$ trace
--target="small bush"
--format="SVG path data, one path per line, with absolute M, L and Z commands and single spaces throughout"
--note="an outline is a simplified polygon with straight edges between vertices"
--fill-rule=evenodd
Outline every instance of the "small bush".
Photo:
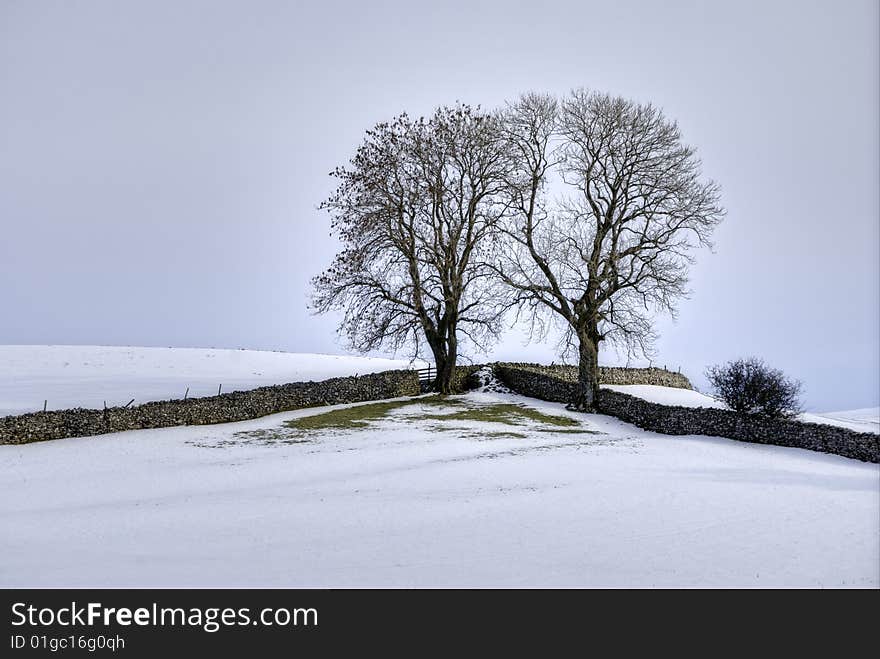
M 707 369 L 706 375 L 716 395 L 728 405 L 732 410 L 743 413 L 757 414 L 771 418 L 782 418 L 794 416 L 801 411 L 799 399 L 802 387 L 800 382 L 787 378 L 782 371 L 770 367 L 758 358 L 733 360 L 723 365 L 712 366 Z

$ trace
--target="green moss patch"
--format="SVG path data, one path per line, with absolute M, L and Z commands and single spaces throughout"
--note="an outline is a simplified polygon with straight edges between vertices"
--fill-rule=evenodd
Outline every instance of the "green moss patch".
M 406 415 L 412 419 L 416 419 L 440 421 L 471 421 L 520 426 L 529 421 L 558 427 L 571 427 L 580 425 L 578 421 L 569 417 L 546 414 L 525 406 L 516 404 L 501 403 L 486 405 L 471 405 L 458 402 L 456 406 L 460 409 L 446 414 L 436 414 Z
M 421 401 L 415 400 L 372 403 L 334 410 L 318 414 L 298 418 L 287 421 L 284 425 L 292 429 L 305 431 L 324 430 L 350 430 L 368 427 L 369 423 L 386 417 L 391 411 L 407 405 L 411 405 Z
M 574 432 L 593 432 L 582 428 L 579 421 L 570 417 L 544 413 L 521 404 L 505 403 L 480 404 L 457 397 L 434 396 L 400 401 L 372 403 L 334 410 L 284 422 L 287 427 L 302 431 L 327 430 L 350 430 L 364 428 L 373 422 L 388 418 L 390 413 L 405 408 L 419 407 L 423 408 L 438 408 L 449 411 L 437 412 L 406 410 L 402 418 L 408 421 L 458 422 L 465 421 L 502 424 L 512 426 L 522 426 L 534 424 L 545 427 L 535 429 L 545 432 L 568 429 Z M 449 431 L 460 428 L 449 427 Z

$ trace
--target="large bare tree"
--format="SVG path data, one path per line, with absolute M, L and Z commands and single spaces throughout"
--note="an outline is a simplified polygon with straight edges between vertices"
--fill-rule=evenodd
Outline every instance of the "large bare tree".
M 405 115 L 371 129 L 349 164 L 332 172 L 339 181 L 338 189 L 321 206 L 332 214 L 332 228 L 344 245 L 328 269 L 313 280 L 313 308 L 320 312 L 339 310 L 344 313 L 340 329 L 352 349 L 365 352 L 380 348 L 405 349 L 415 358 L 428 348 L 437 367 L 435 390 L 447 394 L 454 385 L 453 376 L 460 350 L 460 335 L 481 349 L 497 334 L 503 306 L 487 262 L 493 259 L 497 241 L 490 240 L 505 210 L 504 205 L 510 162 L 505 153 L 506 141 L 499 136 L 499 118 L 465 105 L 439 108 L 431 118 L 414 120 Z
M 573 408 L 594 411 L 598 383 L 598 350 L 603 340 L 619 344 L 631 352 L 646 352 L 653 338 L 651 318 L 657 311 L 675 312 L 675 301 L 686 294 L 687 273 L 694 247 L 710 245 L 711 232 L 723 217 L 718 184 L 702 178 L 701 165 L 693 148 L 683 143 L 679 128 L 657 108 L 605 94 L 578 90 L 559 101 L 549 96 L 528 94 L 506 109 L 506 136 L 516 155 L 516 175 L 509 179 L 513 212 L 505 228 L 512 248 L 501 254 L 494 269 L 515 294 L 520 311 L 530 319 L 532 332 L 546 332 L 547 321 L 556 322 L 564 331 L 564 347 L 578 351 L 579 385 Z M 551 190 L 557 192 L 559 201 L 548 202 Z

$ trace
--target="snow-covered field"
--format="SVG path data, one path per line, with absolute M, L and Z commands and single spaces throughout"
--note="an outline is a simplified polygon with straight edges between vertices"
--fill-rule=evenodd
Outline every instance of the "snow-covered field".
M 316 380 L 402 368 L 421 367 L 421 362 L 412 366 L 405 360 L 246 350 L 88 346 L 0 346 L 0 416 L 41 410 L 45 399 L 49 410 L 77 407 L 101 408 L 105 400 L 108 406 L 123 405 L 133 398 L 136 404 L 152 401 L 183 398 L 188 387 L 190 397 L 215 395 L 221 384 L 225 392 L 291 382 Z
M 666 405 L 673 405 L 687 407 L 701 407 L 722 408 L 726 407 L 723 403 L 705 394 L 691 390 L 653 385 L 600 385 L 604 388 L 629 394 L 649 401 Z
M 319 414 L 328 408 L 297 411 L 236 424 L 141 431 L 0 448 L 0 586 L 180 586 L 184 585 L 363 586 L 879 586 L 880 577 L 880 467 L 809 451 L 698 437 L 668 437 L 645 432 L 608 417 L 575 415 L 559 405 L 504 394 L 472 393 L 439 407 L 424 400 L 388 411 L 388 416 L 351 430 L 294 430 L 283 425 L 288 420 Z M 547 414 L 577 419 L 579 426 L 555 426 L 525 417 L 515 425 L 467 417 L 510 402 Z
M 880 407 L 864 408 L 853 410 L 834 412 L 826 412 L 821 415 L 809 414 L 801 415 L 806 420 L 816 422 L 821 422 L 835 424 L 864 432 L 869 432 L 880 433 Z M 815 416 L 821 418 L 821 421 L 814 420 Z
M 808 451 L 697 437 L 669 437 L 646 432 L 608 417 L 575 415 L 559 405 L 502 393 L 482 392 L 455 398 L 439 406 L 427 399 L 387 410 L 361 427 L 292 429 L 285 423 L 352 406 L 303 410 L 236 424 L 141 431 L 0 448 L 0 586 L 95 585 L 510 586 L 880 586 L 880 467 Z M 50 409 L 154 400 L 214 394 L 219 383 L 226 390 L 410 367 L 405 361 L 250 351 L 50 346 L 1 346 L 0 351 L 0 415 L 37 410 L 48 397 Z M 644 385 L 610 387 L 657 402 L 676 405 L 721 406 L 713 399 L 697 392 Z M 877 408 L 803 418 L 877 432 Z M 511 418 L 492 415 L 518 404 L 533 412 Z M 554 425 L 536 414 L 547 414 L 576 421 L 574 426 Z

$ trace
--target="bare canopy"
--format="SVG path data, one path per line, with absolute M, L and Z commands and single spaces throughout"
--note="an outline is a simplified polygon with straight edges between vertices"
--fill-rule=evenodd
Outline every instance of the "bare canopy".
M 467 106 L 439 108 L 430 119 L 411 120 L 405 114 L 368 132 L 349 167 L 334 171 L 341 184 L 324 204 L 344 245 L 329 269 L 314 279 L 314 307 L 320 312 L 336 308 L 345 312 L 341 328 L 352 348 L 361 351 L 410 348 L 414 356 L 427 344 L 437 368 L 436 390 L 450 392 L 462 334 L 479 346 L 497 335 L 503 311 L 512 305 L 530 321 L 533 335 L 543 333 L 549 321 L 563 327 L 565 347 L 578 350 L 580 386 L 574 408 L 593 411 L 598 387 L 598 349 L 603 340 L 616 343 L 630 352 L 646 352 L 653 340 L 652 316 L 659 311 L 675 312 L 675 302 L 685 294 L 693 247 L 709 245 L 710 234 L 723 217 L 718 184 L 704 179 L 694 149 L 683 143 L 678 127 L 655 107 L 580 89 L 559 101 L 547 95 L 527 94 L 500 113 L 486 114 Z M 554 186 L 563 191 L 558 202 L 548 200 Z
M 614 342 L 632 352 L 644 352 L 652 342 L 651 316 L 658 311 L 675 312 L 675 301 L 686 294 L 687 274 L 694 247 L 710 245 L 710 234 L 723 217 L 718 184 L 701 178 L 701 165 L 692 148 L 683 143 L 678 126 L 655 107 L 604 94 L 578 90 L 560 101 L 548 96 L 527 94 L 505 112 L 506 135 L 516 154 L 517 174 L 509 180 L 513 211 L 504 228 L 511 247 L 495 262 L 494 271 L 514 291 L 519 309 L 530 319 L 532 331 L 542 333 L 548 320 L 563 326 L 566 346 L 578 350 L 580 391 L 572 406 L 585 411 L 594 409 L 598 380 L 598 351 L 601 341 Z M 550 205 L 547 186 L 557 184 L 565 191 L 560 202 Z
M 491 239 L 505 210 L 502 202 L 510 163 L 503 153 L 497 118 L 464 105 L 439 108 L 431 118 L 414 120 L 403 114 L 390 123 L 381 123 L 369 132 L 349 165 L 332 173 L 341 181 L 336 191 L 322 206 L 333 216 L 333 227 L 344 245 L 328 270 L 314 279 L 313 307 L 320 313 L 334 308 L 345 312 L 341 327 L 350 347 L 361 352 L 386 347 L 395 351 L 406 348 L 416 357 L 427 344 L 438 370 L 434 389 L 446 394 L 452 389 L 454 369 L 459 355 L 459 333 L 480 347 L 497 334 L 502 308 L 496 281 L 487 265 L 498 245 Z

